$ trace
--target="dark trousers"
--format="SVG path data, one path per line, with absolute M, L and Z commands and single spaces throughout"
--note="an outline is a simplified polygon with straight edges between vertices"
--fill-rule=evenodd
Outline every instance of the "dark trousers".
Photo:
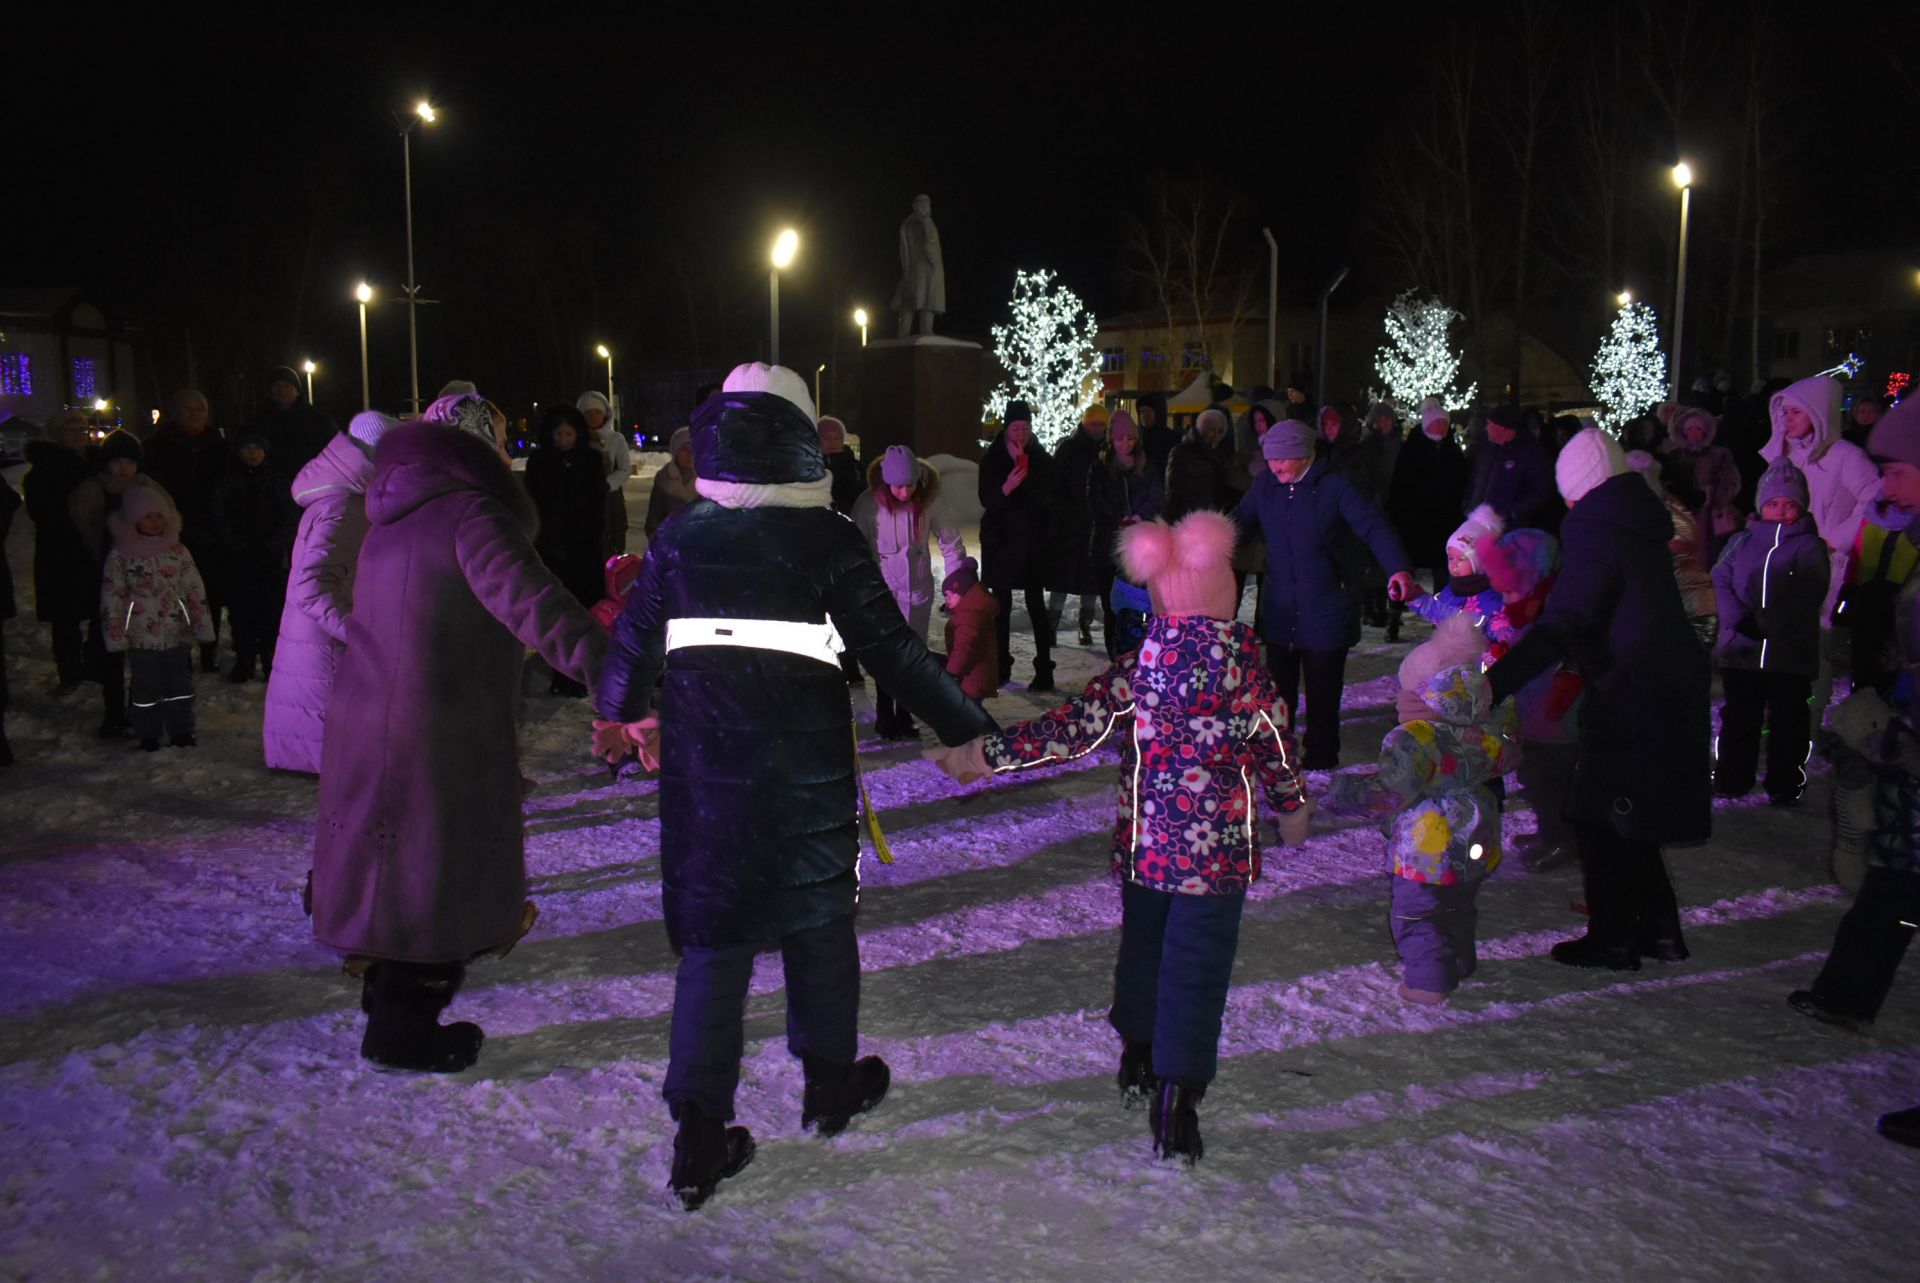
M 1565 817 L 1565 807 L 1578 754 L 1577 745 L 1527 741 L 1522 746 L 1520 763 L 1516 775 L 1521 797 L 1536 814 L 1536 846 L 1546 848 L 1565 845 L 1570 840 L 1571 827 Z
M 1304 651 L 1268 647 L 1268 665 L 1279 694 L 1287 703 L 1297 725 L 1304 721 L 1303 743 L 1305 766 L 1315 769 L 1330 769 L 1339 763 L 1340 710 L 1348 651 Z M 1304 670 L 1306 705 L 1304 713 L 1298 700 Z
M 709 1118 L 732 1120 L 744 1040 L 744 1011 L 758 945 L 686 948 L 678 968 L 670 1041 L 670 1060 L 662 1092 L 676 1120 L 683 1104 L 691 1101 Z M 852 1065 L 856 1055 L 860 974 L 852 913 L 788 936 L 780 941 L 787 996 L 787 1041 L 789 1052 L 837 1066 Z
M 1129 882 L 1122 885 L 1122 931 L 1109 1021 L 1125 1042 L 1153 1044 L 1153 1070 L 1162 1080 L 1204 1089 L 1216 1075 L 1218 1045 L 1245 900 L 1245 895 L 1189 895 L 1164 892 Z
M 1722 705 L 1714 783 L 1717 790 L 1735 794 L 1747 793 L 1754 783 L 1765 727 L 1766 759 L 1765 789 L 1772 796 L 1799 797 L 1806 783 L 1804 767 L 1810 753 L 1812 679 L 1807 676 L 1729 668 L 1720 670 L 1726 698 Z
M 89 628 L 83 653 L 83 666 L 98 677 L 102 687 L 103 719 L 105 723 L 119 724 L 125 721 L 125 679 L 124 652 L 108 652 L 104 644 L 105 630 L 103 621 L 97 616 Z
M 1390 926 L 1407 987 L 1430 992 L 1451 992 L 1476 969 L 1477 893 L 1481 880 L 1444 885 L 1420 883 L 1396 876 L 1391 879 Z
M 1633 947 L 1655 943 L 1683 945 L 1678 905 L 1657 843 L 1620 836 L 1609 824 L 1578 822 L 1575 826 L 1589 915 L 1588 935 L 1606 947 Z
M 245 665 L 257 658 L 268 665 L 272 663 L 288 581 L 288 571 L 269 562 L 238 564 L 233 568 L 228 605 L 232 642 L 237 658 Z
M 1920 873 L 1871 867 L 1853 905 L 1841 921 L 1831 952 L 1812 989 L 1825 1006 L 1863 1021 L 1874 1021 L 1891 987 L 1898 966 L 1920 922 Z
M 1015 591 L 1023 591 L 1026 609 L 1034 634 L 1036 646 L 1036 670 L 1050 675 L 1052 667 L 1051 654 L 1055 639 L 1051 617 L 1047 609 L 1044 590 L 1032 584 L 1023 589 L 988 587 L 999 607 L 996 625 L 1000 651 L 1000 679 L 1003 685 L 1011 680 L 1013 664 L 1010 644 L 1013 596 Z
M 609 489 L 606 502 L 606 527 L 609 556 L 625 553 L 627 545 L 630 523 L 623 486 Z
M 193 647 L 184 645 L 161 650 L 137 649 L 126 652 L 131 681 L 129 715 L 136 737 L 145 741 L 194 734 Z
M 876 682 L 874 703 L 876 712 L 875 729 L 876 733 L 883 736 L 912 734 L 914 727 L 912 714 L 903 703 L 898 702 Z
M 56 621 L 49 625 L 51 650 L 56 664 L 57 682 L 63 688 L 69 688 L 81 682 L 85 678 L 89 656 L 80 619 Z M 90 621 L 89 628 L 98 626 Z

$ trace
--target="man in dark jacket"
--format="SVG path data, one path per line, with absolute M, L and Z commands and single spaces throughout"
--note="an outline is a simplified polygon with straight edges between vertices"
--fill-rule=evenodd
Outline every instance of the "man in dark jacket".
M 1110 416 L 1104 406 L 1097 402 L 1086 409 L 1079 429 L 1057 447 L 1053 456 L 1052 490 L 1046 528 L 1052 566 L 1044 576 L 1050 588 L 1047 610 L 1057 636 L 1067 595 L 1079 597 L 1078 636 L 1081 645 L 1092 645 L 1091 626 L 1106 586 L 1095 583 L 1090 548 L 1093 518 L 1088 496 L 1090 475 L 1099 464 Z
M 36 617 L 49 626 L 59 695 L 75 691 L 85 676 L 87 648 L 82 639 L 82 623 L 95 621 L 99 610 L 100 575 L 69 508 L 71 495 L 94 474 L 88 458 L 88 424 L 82 412 L 62 409 L 46 425 L 47 440 L 28 442 L 26 453 L 31 466 L 21 485 L 27 513 L 35 528 L 33 576 Z
M 268 454 L 268 444 L 254 433 L 243 431 L 236 439 L 229 470 L 214 493 L 213 520 L 231 574 L 229 608 L 236 661 L 226 680 L 238 685 L 254 678 L 258 660 L 262 678 L 270 674 L 289 575 L 289 557 L 300 513 L 291 499 L 289 479 Z
M 1405 554 L 1387 519 L 1352 487 L 1347 478 L 1315 460 L 1316 430 L 1301 421 L 1285 420 L 1270 428 L 1260 442 L 1269 471 L 1258 477 L 1233 514 L 1244 538 L 1264 535 L 1267 551 L 1260 615 L 1268 663 L 1278 689 L 1299 721 L 1298 697 L 1304 670 L 1307 697 L 1304 765 L 1309 769 L 1334 769 L 1339 758 L 1339 715 L 1347 653 L 1360 639 L 1359 594 L 1343 575 L 1344 543 L 1357 536 L 1390 573 L 1389 588 L 1399 600 L 1413 588 Z
M 1433 578 L 1432 590 L 1437 594 L 1448 582 L 1446 541 L 1459 522 L 1459 503 L 1468 481 L 1467 460 L 1454 438 L 1446 411 L 1435 397 L 1426 399 L 1421 408 L 1419 429 L 1409 433 L 1399 449 L 1390 481 L 1387 511 L 1415 570 L 1431 569 Z M 1397 640 L 1404 604 L 1393 604 L 1386 639 Z
M 1490 410 L 1485 427 L 1486 438 L 1475 454 L 1471 479 L 1460 512 L 1469 513 L 1484 503 L 1500 515 L 1508 529 L 1531 528 L 1554 529 L 1561 504 L 1555 488 L 1547 453 L 1536 437 L 1524 429 L 1522 412 L 1511 404 Z
M 203 579 L 215 640 L 200 646 L 202 672 L 216 672 L 219 628 L 226 595 L 225 554 L 213 526 L 214 495 L 226 472 L 229 452 L 225 434 L 209 425 L 209 405 L 204 395 L 193 389 L 183 389 L 169 396 L 166 413 L 154 435 L 145 444 L 147 470 L 173 498 L 182 522 L 181 537 Z
M 1137 419 L 1143 446 L 1149 466 L 1158 476 L 1164 476 L 1168 457 L 1183 435 L 1169 423 L 1165 395 L 1158 393 L 1148 393 L 1137 400 Z
M 1551 956 L 1565 965 L 1638 971 L 1643 957 L 1673 963 L 1687 958 L 1676 899 L 1662 859 L 1662 844 L 1705 842 L 1711 831 L 1711 746 L 1708 657 L 1691 628 L 1679 594 L 1668 546 L 1673 530 L 1670 513 L 1639 476 L 1629 470 L 1619 444 L 1598 429 L 1586 429 L 1565 446 L 1556 465 L 1557 487 L 1571 510 L 1562 527 L 1562 566 L 1535 625 L 1487 674 L 1497 701 L 1510 696 L 1548 668 L 1570 658 L 1580 665 L 1587 683 L 1573 783 L 1566 809 L 1575 829 L 1591 921 L 1584 937 L 1555 944 Z
M 307 402 L 301 391 L 301 377 L 290 367 L 280 365 L 268 374 L 267 402 L 244 423 L 242 432 L 259 435 L 278 469 L 287 477 L 293 477 L 322 450 L 338 429 L 329 417 Z
M 823 416 L 818 423 L 818 436 L 822 453 L 832 479 L 831 504 L 834 511 L 851 516 L 854 504 L 868 489 L 867 468 L 847 444 L 845 424 L 839 419 L 831 416 Z
M 836 640 L 857 652 L 878 683 L 954 747 L 993 731 L 996 725 L 929 653 L 901 614 L 856 526 L 829 509 L 830 485 L 804 380 L 788 369 L 755 364 L 736 368 L 720 393 L 695 412 L 692 429 L 698 483 L 704 497 L 661 529 L 613 632 L 598 691 L 597 747 L 615 755 L 638 743 L 659 682 L 660 808 L 665 926 L 681 955 L 664 1094 L 679 1125 L 670 1185 L 690 1209 L 750 1161 L 754 1143 L 744 1127 L 730 1127 L 743 1043 L 743 1009 L 755 954 L 778 945 L 785 964 L 790 1050 L 802 1060 L 806 1084 L 801 1124 L 830 1135 L 879 1101 L 888 1086 L 888 1068 L 877 1056 L 856 1060 L 859 959 L 852 918 L 858 891 L 857 771 L 851 707 L 835 653 Z

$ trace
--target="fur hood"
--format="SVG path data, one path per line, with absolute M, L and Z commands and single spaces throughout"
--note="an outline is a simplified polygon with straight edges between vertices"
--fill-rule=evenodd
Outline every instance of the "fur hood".
M 1707 409 L 1696 407 L 1683 407 L 1675 413 L 1669 426 L 1668 451 L 1688 454 L 1703 453 L 1715 445 L 1720 420 Z M 1707 428 L 1706 441 L 1696 450 L 1686 438 L 1685 428 L 1688 423 L 1696 419 L 1704 421 Z
M 938 471 L 926 460 L 916 456 L 916 492 L 911 502 L 916 512 L 925 512 L 937 498 L 941 483 Z M 882 477 L 883 457 L 876 457 L 869 464 L 867 470 L 867 483 L 877 505 L 884 510 L 893 511 L 903 505 L 896 499 Z
M 447 425 L 422 421 L 400 424 L 385 435 L 375 455 L 374 470 L 366 490 L 366 512 L 372 525 L 386 525 L 400 520 L 437 497 L 475 490 L 503 504 L 530 534 L 537 528 L 537 515 L 529 494 L 493 448 L 478 437 Z

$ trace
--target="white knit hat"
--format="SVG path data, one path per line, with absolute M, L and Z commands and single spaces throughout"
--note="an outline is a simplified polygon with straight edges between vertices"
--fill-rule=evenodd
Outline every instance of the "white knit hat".
M 1482 503 L 1474 509 L 1467 518 L 1448 538 L 1446 548 L 1449 553 L 1457 552 L 1478 571 L 1483 570 L 1475 546 L 1482 536 L 1498 536 L 1505 532 L 1505 522 L 1492 507 Z
M 1603 482 L 1629 470 L 1624 451 L 1615 438 L 1599 428 L 1587 428 L 1578 433 L 1562 448 L 1556 464 L 1556 482 L 1563 499 L 1570 504 L 1576 503 Z
M 1421 428 L 1425 429 L 1436 421 L 1445 424 L 1450 422 L 1447 412 L 1437 397 L 1428 397 L 1423 401 L 1420 411 Z
M 606 394 L 596 391 L 583 392 L 576 400 L 575 408 L 583 414 L 590 410 L 599 410 L 607 420 L 611 420 L 612 408 Z
M 801 409 L 810 421 L 817 423 L 817 415 L 806 381 L 794 371 L 784 367 L 755 362 L 734 367 L 722 385 L 722 392 L 742 392 L 765 393 L 781 397 Z
M 369 456 L 375 451 L 386 432 L 397 425 L 397 420 L 381 412 L 368 410 L 355 415 L 350 420 L 346 435 L 356 443 Z

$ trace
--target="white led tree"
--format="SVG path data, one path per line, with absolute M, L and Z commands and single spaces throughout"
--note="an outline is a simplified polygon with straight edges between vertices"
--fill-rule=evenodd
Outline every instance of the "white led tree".
M 1477 382 L 1461 389 L 1454 385 L 1460 372 L 1461 356 L 1449 344 L 1449 330 L 1462 315 L 1435 297 L 1423 297 L 1415 290 L 1408 290 L 1395 299 L 1385 315 L 1386 340 L 1376 353 L 1375 373 L 1383 382 L 1387 396 L 1414 414 L 1428 396 L 1439 398 L 1448 411 L 1468 408 L 1477 391 Z
M 1594 416 L 1595 424 L 1617 437 L 1628 421 L 1649 411 L 1663 400 L 1668 391 L 1667 364 L 1659 339 L 1656 315 L 1649 305 L 1633 300 L 1620 307 L 1608 334 L 1594 356 L 1590 381 L 1591 389 L 1601 408 Z
M 1056 282 L 1054 273 L 1018 271 L 1011 301 L 1012 323 L 992 326 L 995 353 L 1009 377 L 991 392 L 985 404 L 985 417 L 1000 421 L 1010 400 L 1026 400 L 1034 413 L 1030 424 L 1036 437 L 1049 449 L 1078 428 L 1081 414 L 1099 395 L 1099 354 L 1094 342 L 1097 326 L 1095 318 L 1068 286 Z

